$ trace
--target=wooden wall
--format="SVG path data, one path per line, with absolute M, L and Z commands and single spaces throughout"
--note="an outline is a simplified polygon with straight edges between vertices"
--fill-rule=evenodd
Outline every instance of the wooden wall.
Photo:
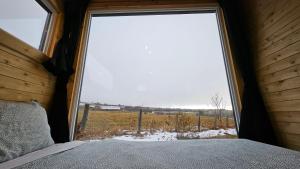
M 51 101 L 53 92 L 54 92 L 55 78 L 48 72 L 43 67 L 41 63 L 49 58 L 38 50 L 28 45 L 21 41 L 4 31 L 0 27 L 0 94 L 0 100 L 21 101 L 28 101 L 35 100 L 41 103 L 44 107 L 48 107 Z
M 164 8 L 168 8 L 181 7 L 179 8 L 188 7 L 194 7 L 206 5 L 212 3 L 217 3 L 217 0 L 91 0 L 90 4 L 89 5 L 89 9 L 106 9 L 104 10 L 115 9 L 119 10 L 126 9 L 124 10 L 131 9 L 147 9 Z
M 300 150 L 300 0 L 250 0 L 252 1 L 243 0 L 242 7 L 246 15 L 245 19 L 247 23 L 249 35 L 254 53 L 255 67 L 260 88 L 266 105 L 271 116 L 274 127 L 282 144 L 286 147 L 298 150 Z
M 52 100 L 52 96 L 54 92 L 55 84 L 55 77 L 46 70 L 44 68 L 41 63 L 49 59 L 52 55 L 56 44 L 61 37 L 63 25 L 63 5 L 61 0 L 50 0 L 44 1 L 53 8 L 51 19 L 50 28 L 49 28 L 44 51 L 42 52 L 34 48 L 10 34 L 0 28 L 0 100 L 21 101 L 28 101 L 35 100 L 41 103 L 46 108 L 48 108 Z

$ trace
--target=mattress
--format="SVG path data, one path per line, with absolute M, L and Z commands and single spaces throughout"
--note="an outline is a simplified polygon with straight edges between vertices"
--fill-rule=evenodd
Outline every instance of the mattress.
M 257 169 L 295 169 L 300 168 L 300 152 L 243 139 L 214 139 L 192 140 L 186 140 L 163 142 L 132 142 L 109 139 L 100 141 L 88 142 L 64 151 L 45 156 L 17 167 L 17 169 L 39 169 L 44 168 L 67 169 L 83 169 L 87 168 L 92 169 L 117 169 L 121 168 L 128 169 L 142 168 L 149 169 L 190 169 L 194 168 L 213 169 L 232 169 L 236 168 Z

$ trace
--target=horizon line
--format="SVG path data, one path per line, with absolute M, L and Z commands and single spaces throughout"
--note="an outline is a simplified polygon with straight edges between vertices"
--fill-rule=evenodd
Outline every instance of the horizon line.
M 163 106 L 155 106 L 139 105 L 135 105 L 117 104 L 112 104 L 96 102 L 86 102 L 80 101 L 79 105 L 81 103 L 83 103 L 96 104 L 110 106 L 122 106 L 139 107 L 152 108 L 169 109 L 181 109 L 198 110 L 213 110 L 217 109 L 217 108 L 211 105 L 181 105 Z M 223 109 L 228 110 L 233 110 L 232 107 L 233 106 L 227 106 Z

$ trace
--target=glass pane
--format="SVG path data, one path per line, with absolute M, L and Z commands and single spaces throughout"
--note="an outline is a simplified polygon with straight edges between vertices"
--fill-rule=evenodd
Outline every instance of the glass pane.
M 109 138 L 125 140 L 144 141 L 162 141 L 183 139 L 208 138 L 235 138 L 236 134 L 231 102 L 217 22 L 215 13 L 195 14 L 149 15 L 127 16 L 109 16 L 92 18 L 83 79 L 77 125 L 77 139 L 96 139 Z
M 0 0 L 0 28 L 10 33 L 16 37 L 20 39 L 34 47 L 38 49 L 40 45 L 43 34 L 44 29 L 48 14 L 48 12 L 43 8 L 34 0 Z

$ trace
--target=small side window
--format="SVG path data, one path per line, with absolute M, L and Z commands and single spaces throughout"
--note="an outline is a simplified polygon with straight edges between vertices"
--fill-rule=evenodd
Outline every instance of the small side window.
M 38 49 L 43 50 L 46 39 L 52 13 L 42 1 L 43 0 L 0 0 L 0 28 L 8 32 L 21 40 Z

